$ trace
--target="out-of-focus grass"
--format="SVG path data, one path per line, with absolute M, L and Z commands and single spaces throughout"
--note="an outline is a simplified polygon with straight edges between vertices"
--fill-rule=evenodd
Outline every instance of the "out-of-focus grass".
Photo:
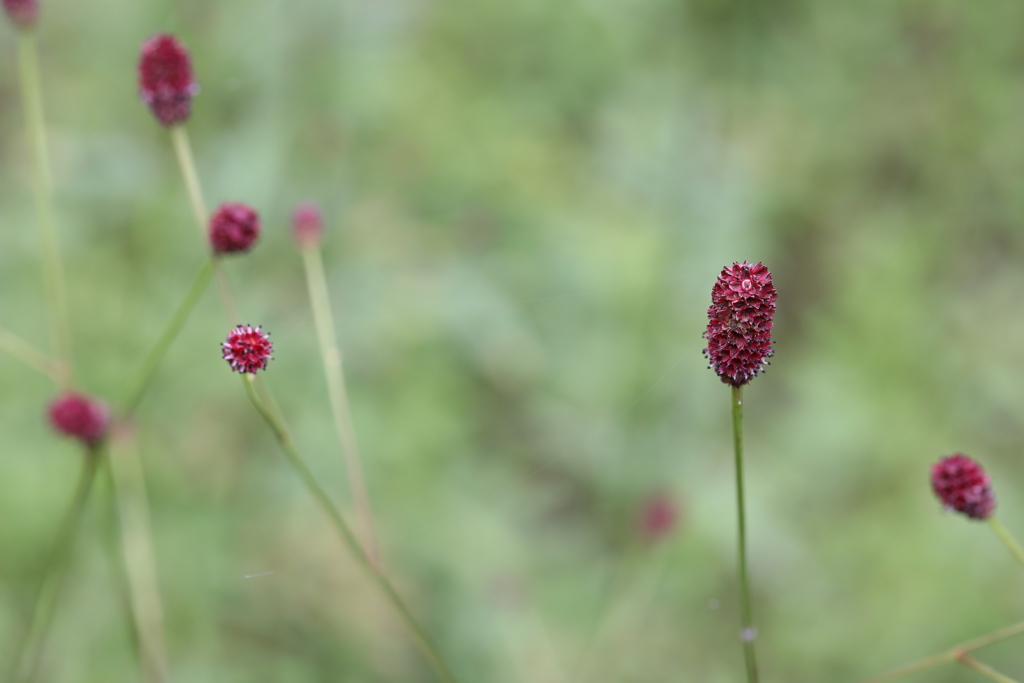
M 163 365 L 139 417 L 174 678 L 183 681 L 425 681 L 431 678 L 384 604 L 358 573 L 286 465 L 217 352 L 231 323 L 260 323 L 273 334 L 277 355 L 266 374 L 314 467 L 343 501 L 345 484 L 329 417 L 299 260 L 288 239 L 287 216 L 296 200 L 316 198 L 331 220 L 326 256 L 370 490 L 389 565 L 465 681 L 736 681 L 740 677 L 728 391 L 704 366 L 701 337 L 713 278 L 731 260 L 764 260 L 779 290 L 776 362 L 747 391 L 751 566 L 765 680 L 849 682 L 1022 618 L 1021 570 L 986 528 L 940 513 L 927 485 L 927 467 L 943 453 L 967 451 L 991 470 L 1004 524 L 1024 534 L 1022 443 L 1024 146 L 1019 141 L 1024 50 L 1019 3 L 602 0 L 598 2 L 223 2 L 145 3 L 44 1 L 41 41 L 60 221 L 83 387 L 114 398 L 180 298 L 203 257 L 167 138 L 136 99 L 133 69 L 140 43 L 157 30 L 173 30 L 190 46 L 202 89 L 189 124 L 208 201 L 245 200 L 262 211 L 265 234 L 254 253 L 227 264 L 246 321 L 226 321 L 212 288 Z M 49 435 L 42 414 L 53 387 L 10 359 L 0 359 L 0 642 L 12 643 L 77 468 L 75 448 Z M 86 529 L 46 659 L 48 681 L 139 680 L 123 606 L 104 546 L 105 509 L 98 505 Z M 0 38 L 0 324 L 42 344 L 48 338 L 15 73 L 13 30 Z M 652 548 L 635 537 L 636 506 L 655 489 L 672 491 L 684 511 L 675 535 Z M 1011 675 L 1024 670 L 1019 641 L 992 648 L 989 661 Z M 957 681 L 963 672 L 948 666 L 919 679 Z

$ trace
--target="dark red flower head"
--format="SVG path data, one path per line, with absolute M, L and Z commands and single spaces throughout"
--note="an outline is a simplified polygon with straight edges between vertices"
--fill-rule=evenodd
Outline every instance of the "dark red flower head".
M 25 29 L 34 27 L 37 21 L 39 9 L 37 0 L 3 0 L 3 6 L 11 21 L 20 28 Z
M 945 508 L 959 512 L 973 519 L 982 520 L 989 518 L 995 507 L 995 499 L 991 489 L 989 476 L 977 462 L 964 454 L 955 454 L 944 458 L 933 466 L 931 472 L 931 481 L 933 490 Z
M 259 236 L 260 230 L 259 216 L 255 210 L 243 203 L 224 203 L 215 211 L 210 220 L 209 235 L 212 249 L 217 254 L 225 254 L 245 252 L 251 248 Z
M 305 249 L 318 246 L 321 241 L 324 228 L 322 215 L 318 207 L 311 203 L 304 203 L 297 206 L 293 214 L 292 222 L 293 236 L 300 249 Z
M 105 435 L 109 422 L 109 411 L 101 401 L 72 392 L 67 392 L 57 397 L 50 405 L 48 411 L 50 422 L 55 429 L 63 434 L 77 439 L 89 446 L 96 445 Z
M 774 353 L 771 347 L 772 321 L 776 306 L 776 293 L 769 270 L 761 263 L 754 264 L 734 262 L 732 266 L 723 269 L 712 290 L 712 304 L 708 310 L 709 322 L 704 337 L 709 343 L 703 354 L 708 358 L 710 365 L 724 382 L 738 388 L 745 384 L 760 372 Z
M 185 121 L 190 115 L 192 99 L 200 90 L 193 76 L 190 58 L 186 50 L 176 37 L 168 34 L 157 34 L 143 44 L 138 66 L 139 91 L 142 100 L 147 104 L 154 115 L 164 126 L 171 126 Z
M 223 358 L 228 361 L 234 371 L 244 374 L 254 373 L 259 370 L 265 369 L 268 361 L 274 357 L 271 355 L 272 347 L 268 334 L 263 332 L 259 326 L 240 325 L 233 329 L 229 334 L 226 341 L 222 345 Z

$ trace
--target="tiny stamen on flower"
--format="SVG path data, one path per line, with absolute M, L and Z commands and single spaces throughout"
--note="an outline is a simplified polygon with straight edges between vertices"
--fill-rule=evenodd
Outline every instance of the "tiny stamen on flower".
M 102 401 L 73 392 L 67 392 L 57 397 L 49 406 L 48 414 L 51 425 L 59 432 L 67 436 L 77 439 L 89 447 L 94 446 L 100 442 L 106 434 L 109 424 L 109 411 Z
M 246 252 L 253 246 L 260 234 L 260 222 L 258 214 L 255 210 L 246 204 L 235 202 L 221 204 L 211 217 L 209 227 L 209 239 L 214 253 L 220 255 Z
M 143 44 L 137 69 L 140 96 L 161 124 L 168 127 L 184 122 L 190 116 L 192 99 L 200 89 L 193 76 L 190 57 L 187 51 L 177 38 L 169 34 L 157 34 Z
M 222 343 L 222 357 L 227 360 L 233 370 L 242 374 L 251 374 L 266 368 L 268 361 L 273 358 L 272 353 L 272 344 L 269 339 L 269 334 L 262 331 L 260 326 L 239 325 L 230 332 L 226 341 Z
M 20 29 L 29 29 L 34 27 L 37 22 L 38 18 L 39 9 L 37 0 L 3 0 L 3 7 L 12 23 Z
M 769 364 L 768 359 L 774 355 L 771 337 L 777 295 L 769 270 L 761 263 L 754 264 L 734 262 L 732 266 L 723 269 L 712 290 L 712 304 L 708 310 L 709 323 L 703 336 L 709 342 L 703 354 L 709 359 L 709 367 L 717 373 L 724 383 L 739 387 L 750 381 Z
M 985 520 L 991 516 L 995 507 L 995 498 L 991 489 L 989 476 L 978 463 L 966 455 L 958 453 L 943 458 L 931 468 L 931 481 L 933 490 L 945 508 L 961 513 L 972 519 Z

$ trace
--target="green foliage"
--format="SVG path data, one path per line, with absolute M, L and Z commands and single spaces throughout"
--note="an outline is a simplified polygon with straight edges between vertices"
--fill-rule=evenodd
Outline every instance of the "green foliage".
M 927 467 L 945 453 L 967 451 L 991 472 L 1003 523 L 1024 534 L 1024 394 L 1020 292 L 1024 284 L 1024 147 L 1020 143 L 1020 3 L 656 0 L 288 2 L 138 2 L 44 3 L 39 37 L 63 252 L 68 270 L 77 366 L 84 389 L 114 399 L 173 310 L 204 258 L 167 136 L 136 98 L 133 65 L 144 38 L 171 29 L 190 47 L 201 88 L 189 127 L 208 202 L 244 200 L 261 210 L 265 233 L 253 254 L 226 262 L 245 321 L 227 321 L 212 287 L 163 364 L 138 418 L 174 678 L 183 681 L 428 681 L 432 678 L 385 604 L 361 576 L 285 462 L 216 347 L 235 323 L 261 324 L 274 335 L 276 357 L 265 374 L 314 469 L 347 506 L 344 472 L 331 422 L 299 257 L 290 244 L 287 217 L 297 200 L 316 199 L 329 219 L 325 256 L 370 494 L 390 569 L 465 681 L 736 681 L 740 676 L 728 388 L 704 367 L 701 338 L 714 277 L 732 260 L 765 261 L 779 289 L 776 356 L 769 372 L 746 388 L 750 565 L 765 680 L 852 681 L 1021 619 L 1020 568 L 985 527 L 941 514 L 927 486 Z M 78 467 L 76 449 L 48 434 L 42 411 L 54 387 L 7 357 L 0 359 L 0 643 L 12 643 Z M 47 680 L 67 683 L 140 680 L 104 530 L 108 512 L 101 495 L 91 513 L 45 661 Z M 0 325 L 45 347 L 49 340 L 16 75 L 13 29 L 0 38 Z M 653 547 L 636 537 L 638 505 L 658 489 L 672 491 L 684 510 L 675 534 Z M 1019 640 L 991 649 L 990 663 L 1011 675 L 1024 671 Z M 966 674 L 951 665 L 926 675 L 930 681 L 958 680 Z

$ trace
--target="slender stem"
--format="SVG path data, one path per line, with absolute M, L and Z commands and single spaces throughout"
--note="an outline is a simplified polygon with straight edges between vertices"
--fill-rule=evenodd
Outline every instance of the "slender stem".
M 1000 522 L 993 516 L 988 518 L 988 522 L 995 533 L 1020 563 L 1024 565 L 1024 549 Z
M 757 633 L 752 619 L 746 552 L 746 523 L 743 472 L 743 432 L 742 387 L 732 387 L 732 420 L 735 462 L 737 499 L 738 539 L 738 552 L 742 625 L 741 638 L 743 644 L 747 678 L 748 683 L 757 683 L 758 677 L 754 644 Z
M 200 270 L 187 293 L 134 377 L 126 394 L 123 403 L 124 414 L 129 415 L 134 412 L 163 357 L 178 334 L 206 288 L 213 273 L 215 263 L 209 259 Z
M 132 618 L 136 631 L 138 652 L 146 680 L 152 683 L 162 683 L 168 680 L 168 669 L 163 614 L 145 485 L 145 480 L 136 440 L 130 426 L 123 424 L 116 428 L 110 440 L 109 462 L 117 515 L 115 522 L 120 531 L 120 547 Z
M 965 653 L 957 657 L 957 661 L 974 670 L 980 673 L 986 677 L 999 683 L 1019 683 L 1019 682 L 997 671 L 993 668 L 975 659 Z
M 34 678 L 45 647 L 45 643 L 63 582 L 69 569 L 73 546 L 78 534 L 102 455 L 98 450 L 90 449 L 84 455 L 84 461 L 74 494 L 60 527 L 47 563 L 44 576 L 36 595 L 31 619 L 13 661 L 14 668 L 11 680 L 23 683 L 30 683 Z
M 31 163 L 33 184 L 42 250 L 43 271 L 55 351 L 63 366 L 62 384 L 69 387 L 72 383 L 71 339 L 63 271 L 57 237 L 47 139 L 44 119 L 35 34 L 33 30 L 21 30 L 19 34 L 19 62 L 25 117 L 31 143 Z
M 343 372 L 343 356 L 337 342 L 320 248 L 316 246 L 302 250 L 307 282 L 322 358 L 335 427 L 339 440 L 352 494 L 364 550 L 372 563 L 379 564 L 380 556 L 373 517 L 366 486 Z
M 413 639 L 440 679 L 449 683 L 457 683 L 456 678 L 428 634 L 419 624 L 388 578 L 378 566 L 372 563 L 344 518 L 304 461 L 285 426 L 259 397 L 253 386 L 254 375 L 245 375 L 242 380 L 249 399 L 273 431 L 283 451 L 307 488 L 330 518 L 339 534 L 360 566 L 383 593 L 413 637 Z
M 931 668 L 940 664 L 954 661 L 965 654 L 1008 638 L 1024 633 L 1024 620 L 1017 623 L 983 636 L 967 641 L 942 652 L 926 657 L 888 672 L 864 680 L 860 683 L 888 683 Z
M 50 358 L 26 341 L 4 329 L 0 329 L 0 350 L 33 369 L 61 383 L 64 371 L 60 369 L 61 362 Z
M 198 230 L 203 241 L 208 246 L 207 228 L 209 216 L 203 196 L 189 139 L 184 126 L 176 125 L 170 128 L 174 148 L 186 186 L 189 199 Z M 239 324 L 240 320 L 231 290 L 219 259 L 211 253 L 215 273 L 230 325 Z

